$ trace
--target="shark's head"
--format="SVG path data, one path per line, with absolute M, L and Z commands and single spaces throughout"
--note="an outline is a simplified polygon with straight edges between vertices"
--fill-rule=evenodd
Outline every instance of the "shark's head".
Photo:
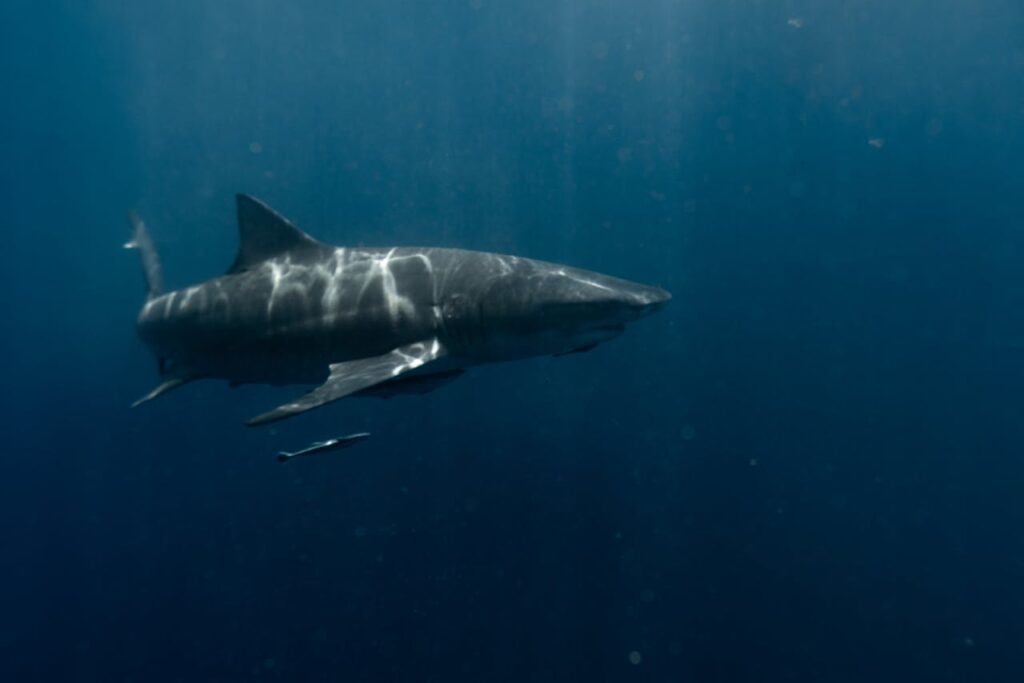
M 472 303 L 475 332 L 470 340 L 479 354 L 492 359 L 509 359 L 542 355 L 561 355 L 588 350 L 621 334 L 627 324 L 663 308 L 672 296 L 662 289 L 579 269 L 518 258 L 511 268 L 475 293 Z

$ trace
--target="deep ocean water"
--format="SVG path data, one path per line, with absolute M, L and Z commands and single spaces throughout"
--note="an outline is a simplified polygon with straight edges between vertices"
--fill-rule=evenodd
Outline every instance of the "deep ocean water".
M 1024 9 L 1010 0 L 881 2 L 598 0 L 34 2 L 7 0 L 2 8 L 3 152 L 3 475 L 0 479 L 0 678 L 11 681 L 960 681 L 1024 681 L 1024 460 L 1021 388 L 1024 381 Z M 429 396 L 347 401 L 269 428 L 246 429 L 241 422 L 300 391 L 196 383 L 133 411 L 128 405 L 158 382 L 153 360 L 133 332 L 143 293 L 136 257 L 123 251 L 129 210 L 139 210 L 152 230 L 172 287 L 221 274 L 235 254 L 234 192 L 261 197 L 313 235 L 336 244 L 449 246 L 522 254 L 659 285 L 674 293 L 671 306 L 590 353 L 483 368 Z M 279 466 L 275 451 L 356 430 L 374 438 L 348 451 Z

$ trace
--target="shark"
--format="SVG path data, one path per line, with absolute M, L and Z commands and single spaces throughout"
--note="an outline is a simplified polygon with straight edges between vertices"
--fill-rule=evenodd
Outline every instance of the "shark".
M 147 295 L 137 319 L 137 334 L 156 357 L 161 383 L 133 404 L 140 405 L 200 378 L 226 381 L 231 384 L 308 385 L 312 390 L 248 420 L 247 425 L 262 425 L 298 415 L 349 396 L 387 396 L 428 393 L 456 379 L 469 369 L 482 364 L 585 352 L 622 334 L 626 325 L 663 308 L 672 297 L 666 290 L 574 267 L 510 255 L 460 249 L 424 247 L 341 247 L 319 242 L 257 198 L 236 194 L 239 243 L 236 257 L 225 274 L 182 289 L 165 291 L 162 266 L 153 239 L 139 215 L 131 213 L 132 237 L 124 246 L 139 251 Z M 313 451 L 343 446 L 364 437 L 358 439 L 314 443 Z

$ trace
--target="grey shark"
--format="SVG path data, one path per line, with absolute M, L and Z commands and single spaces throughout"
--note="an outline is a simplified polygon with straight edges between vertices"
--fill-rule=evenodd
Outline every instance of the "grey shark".
M 136 322 L 139 336 L 157 357 L 162 383 L 137 402 L 136 406 L 196 379 L 221 379 L 233 384 L 316 385 L 310 392 L 247 421 L 252 426 L 287 418 L 351 395 L 387 397 L 407 393 L 425 393 L 457 378 L 466 368 L 485 363 L 586 351 L 621 334 L 627 324 L 660 309 L 672 298 L 665 290 L 576 268 L 514 256 L 446 248 L 356 248 L 331 246 L 317 241 L 254 197 L 236 196 L 240 243 L 235 261 L 224 275 L 181 290 L 165 292 L 160 261 L 145 224 L 133 213 L 133 239 L 124 246 L 140 250 L 148 296 Z

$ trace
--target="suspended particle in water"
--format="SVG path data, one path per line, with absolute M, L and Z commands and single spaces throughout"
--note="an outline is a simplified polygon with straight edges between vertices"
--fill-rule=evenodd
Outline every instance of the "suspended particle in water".
M 643 660 L 642 654 L 638 651 L 634 650 L 629 653 L 628 658 L 631 664 L 635 665 L 639 665 Z
M 886 142 L 884 138 L 871 138 L 867 141 L 869 145 L 877 149 L 882 149 L 885 145 Z
M 256 154 L 260 154 L 262 151 L 262 145 L 258 142 L 254 141 L 249 144 L 249 149 L 251 153 Z
M 787 24 L 791 27 L 795 29 L 800 29 L 804 26 L 804 22 L 802 18 L 797 17 L 793 17 L 787 20 Z

